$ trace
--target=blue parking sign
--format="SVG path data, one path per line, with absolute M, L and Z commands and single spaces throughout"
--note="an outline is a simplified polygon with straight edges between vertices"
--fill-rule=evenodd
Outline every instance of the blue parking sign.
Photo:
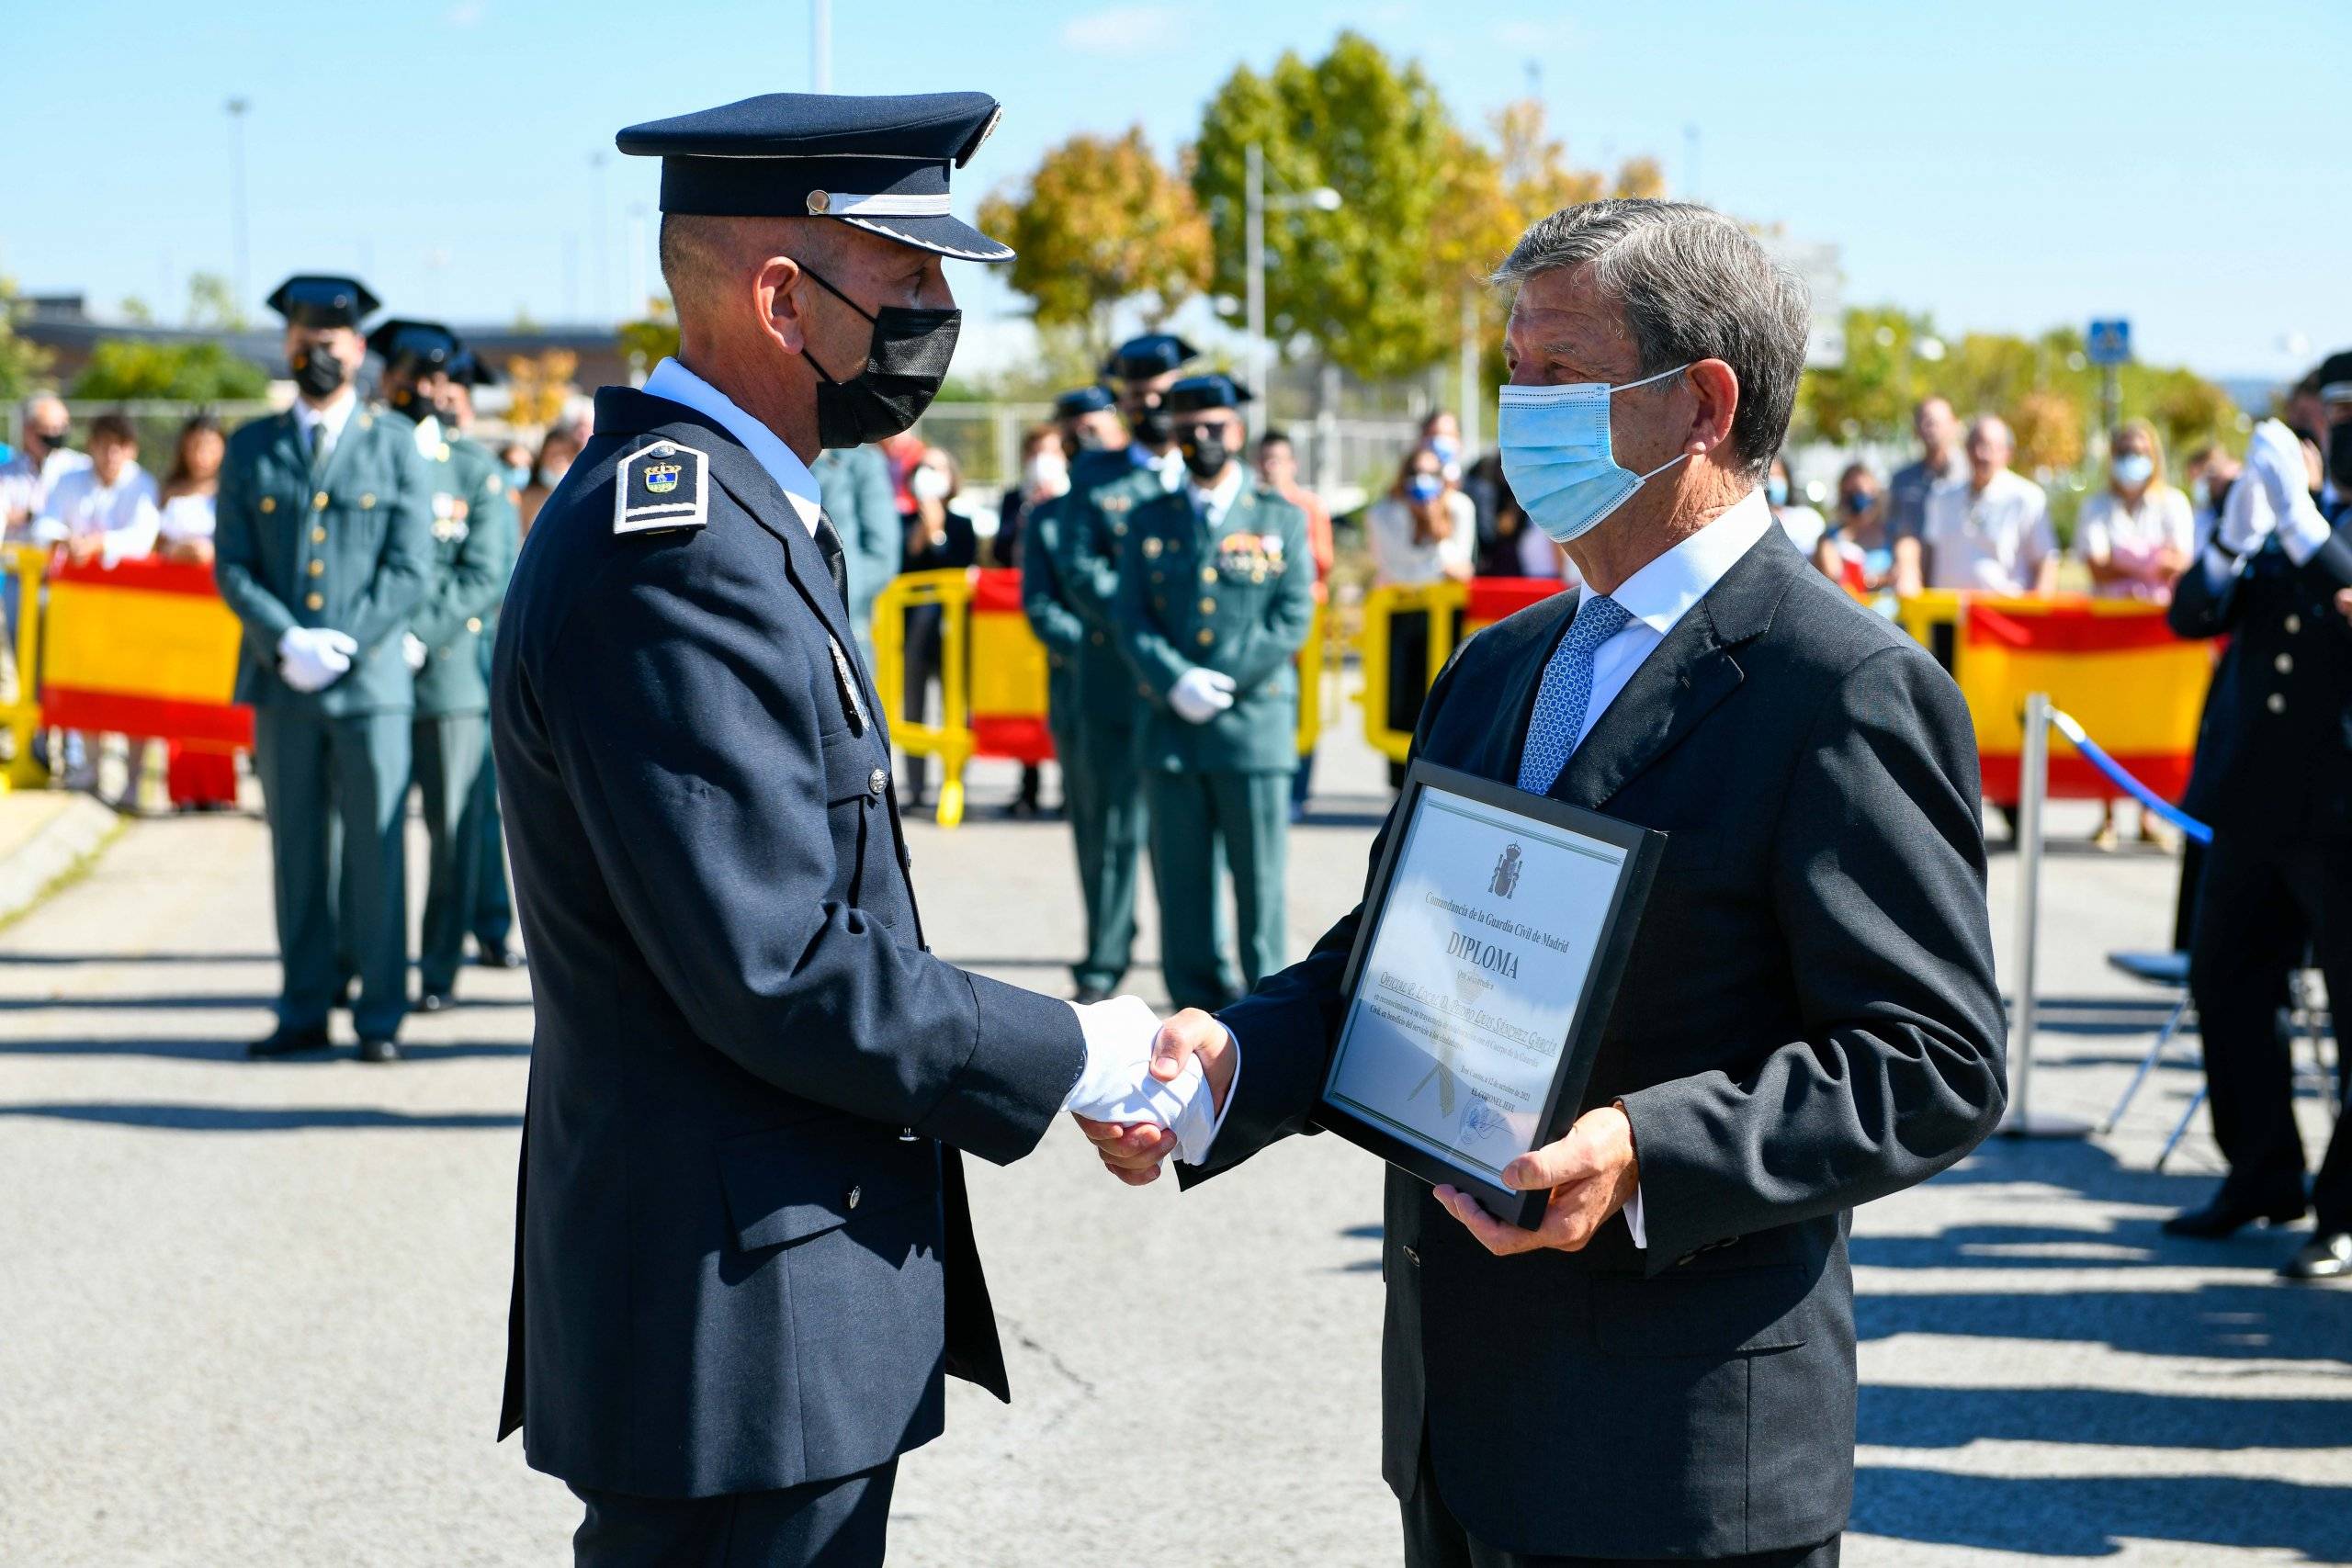
M 2125 365 L 2132 360 L 2130 321 L 2124 319 L 2094 320 L 2089 323 L 2086 337 L 2086 355 L 2091 364 L 2103 367 Z

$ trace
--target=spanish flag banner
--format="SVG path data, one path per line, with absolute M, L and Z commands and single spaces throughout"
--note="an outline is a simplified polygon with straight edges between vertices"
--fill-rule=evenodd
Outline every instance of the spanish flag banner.
M 253 732 L 252 710 L 232 704 L 240 638 L 240 624 L 220 599 L 209 567 L 131 559 L 109 568 L 95 563 L 56 565 L 49 579 L 41 660 L 42 723 L 57 728 L 159 738 L 220 753 L 251 747 Z

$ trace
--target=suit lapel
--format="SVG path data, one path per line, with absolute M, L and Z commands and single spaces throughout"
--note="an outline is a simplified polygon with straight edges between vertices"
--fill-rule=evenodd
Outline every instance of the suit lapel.
M 718 438 L 707 446 L 713 478 L 735 498 L 752 520 L 784 544 L 788 574 L 799 592 L 844 648 L 856 647 L 842 595 L 834 591 L 831 574 L 824 555 L 783 490 L 749 452 L 723 432 L 714 432 Z
M 1747 552 L 1654 649 L 1582 740 L 1549 792 L 1554 798 L 1596 809 L 1680 741 L 1743 682 L 1744 673 L 1732 649 L 1766 630 L 1795 568 L 1811 569 L 1780 529 L 1774 526 Z

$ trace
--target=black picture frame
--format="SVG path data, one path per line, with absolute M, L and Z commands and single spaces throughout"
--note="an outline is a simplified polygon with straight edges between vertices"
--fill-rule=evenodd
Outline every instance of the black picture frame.
M 1392 885 L 1418 814 L 1431 788 L 1465 797 L 1483 806 L 1609 844 L 1625 852 L 1613 892 L 1595 940 L 1586 977 L 1543 1105 L 1534 1147 L 1557 1140 L 1577 1114 L 1667 838 L 1665 833 L 1418 759 L 1408 768 L 1344 976 L 1343 993 L 1351 1014 L 1366 962 L 1379 937 Z M 1489 1213 L 1522 1228 L 1534 1228 L 1545 1208 L 1548 1193 L 1510 1190 L 1406 1141 L 1330 1096 L 1343 1052 L 1336 1048 L 1314 1111 L 1314 1122 L 1433 1185 L 1445 1184 L 1472 1194 Z

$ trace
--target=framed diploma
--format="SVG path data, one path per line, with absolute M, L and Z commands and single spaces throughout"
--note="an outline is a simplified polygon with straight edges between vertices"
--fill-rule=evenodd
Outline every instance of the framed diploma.
M 1344 979 L 1347 1009 L 1315 1119 L 1423 1179 L 1468 1191 L 1498 1218 L 1532 1229 L 1544 1211 L 1547 1194 L 1504 1188 L 1500 1171 L 1513 1157 L 1557 1138 L 1576 1116 L 1666 835 L 1473 775 L 1417 761 L 1408 771 Z

